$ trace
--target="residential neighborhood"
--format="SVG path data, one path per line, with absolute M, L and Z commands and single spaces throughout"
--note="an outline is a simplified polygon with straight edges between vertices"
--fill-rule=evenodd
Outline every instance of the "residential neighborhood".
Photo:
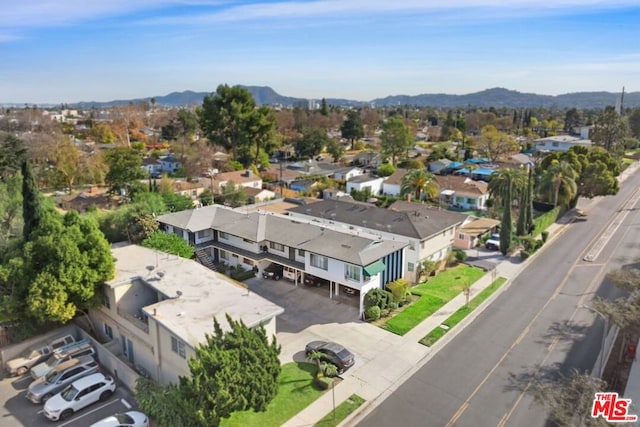
M 631 2 L 555 2 L 547 7 L 528 2 L 434 2 L 274 1 L 50 2 L 35 0 L 4 5 L 0 18 L 0 307 L 0 426 L 59 427 L 386 427 L 390 426 L 521 427 L 640 425 L 640 316 L 640 101 L 637 46 L 639 7 Z

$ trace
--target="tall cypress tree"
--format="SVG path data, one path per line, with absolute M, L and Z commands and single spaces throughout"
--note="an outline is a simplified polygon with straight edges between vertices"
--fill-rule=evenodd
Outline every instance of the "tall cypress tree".
M 500 250 L 503 255 L 506 255 L 511 245 L 512 231 L 512 221 L 511 212 L 513 183 L 509 181 L 505 199 L 504 202 L 504 208 L 501 225 L 500 234 Z
M 23 218 L 24 222 L 23 229 L 23 236 L 25 240 L 29 240 L 30 235 L 38 226 L 42 217 L 42 211 L 43 209 L 40 197 L 40 193 L 38 188 L 30 166 L 27 160 L 23 160 L 21 167 L 23 182 L 22 188 L 23 198 Z

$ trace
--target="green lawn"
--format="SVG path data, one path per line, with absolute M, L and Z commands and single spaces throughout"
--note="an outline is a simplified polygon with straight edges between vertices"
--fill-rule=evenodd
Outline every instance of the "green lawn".
M 465 318 L 468 314 L 476 308 L 485 300 L 505 283 L 507 279 L 500 277 L 491 284 L 477 295 L 477 296 L 470 300 L 468 306 L 464 307 L 464 306 L 459 309 L 442 323 L 450 329 L 445 329 L 438 327 L 434 329 L 418 342 L 424 345 L 429 346 L 433 345 L 436 341 L 448 332 L 452 328 Z
M 352 413 L 366 401 L 366 400 L 355 394 L 353 394 L 345 401 L 335 408 L 335 417 L 333 410 L 328 414 L 315 425 L 315 427 L 334 427 L 341 423 L 346 417 Z
M 282 371 L 279 378 L 279 387 L 278 394 L 268 406 L 266 412 L 257 413 L 252 411 L 235 412 L 229 419 L 223 419 L 221 423 L 222 427 L 268 427 L 281 425 L 308 406 L 326 392 L 317 389 L 312 382 L 316 368 L 315 364 L 307 363 L 292 362 L 282 366 Z
M 465 265 L 460 265 L 453 268 L 440 272 L 437 276 L 429 278 L 427 281 L 411 289 L 412 294 L 420 296 L 420 298 L 398 314 L 388 320 L 383 324 L 383 328 L 399 335 L 403 335 L 434 313 L 462 291 L 464 287 L 472 284 L 482 277 L 486 273 L 481 269 Z

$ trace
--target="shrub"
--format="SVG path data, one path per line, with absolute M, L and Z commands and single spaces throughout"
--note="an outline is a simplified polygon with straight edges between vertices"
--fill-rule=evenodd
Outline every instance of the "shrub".
M 365 294 L 364 301 L 364 305 L 365 309 L 375 306 L 379 307 L 381 310 L 387 308 L 388 304 L 393 300 L 393 295 L 388 291 L 377 288 L 371 290 Z
M 328 390 L 331 385 L 333 381 L 332 379 L 324 377 L 318 377 L 314 378 L 313 383 L 321 390 Z
M 376 305 L 375 305 L 365 309 L 365 316 L 366 320 L 370 321 L 374 321 L 379 319 L 381 316 L 381 308 Z
M 545 230 L 541 232 L 541 238 L 543 243 L 547 241 L 549 233 L 547 230 Z
M 466 261 L 467 257 L 467 253 L 464 251 L 459 249 L 455 249 L 454 252 L 456 258 L 458 262 L 462 262 Z
M 521 250 L 520 255 L 521 259 L 524 260 L 528 259 L 530 257 L 531 253 L 525 250 Z
M 446 265 L 449 267 L 455 266 L 458 262 L 456 256 L 453 251 L 450 251 L 447 255 L 446 261 Z
M 393 165 L 389 163 L 384 163 L 386 164 L 382 164 L 377 168 L 377 172 L 378 176 L 383 177 L 389 176 L 393 174 L 396 170 L 396 169 Z
M 392 293 L 393 297 L 393 301 L 399 303 L 405 296 L 408 290 L 409 286 L 409 282 L 403 279 L 399 279 L 394 281 L 387 284 L 386 286 L 388 290 Z

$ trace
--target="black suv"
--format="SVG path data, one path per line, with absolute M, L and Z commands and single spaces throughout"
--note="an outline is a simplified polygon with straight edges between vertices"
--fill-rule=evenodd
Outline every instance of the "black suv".
M 264 269 L 262 274 L 263 278 L 267 279 L 280 280 L 281 277 L 282 279 L 283 273 L 283 266 L 278 264 L 272 263 L 268 266 L 268 267 Z
M 304 278 L 304 284 L 308 286 L 316 287 L 320 287 L 329 283 L 329 281 L 325 279 L 310 275 L 306 274 Z

